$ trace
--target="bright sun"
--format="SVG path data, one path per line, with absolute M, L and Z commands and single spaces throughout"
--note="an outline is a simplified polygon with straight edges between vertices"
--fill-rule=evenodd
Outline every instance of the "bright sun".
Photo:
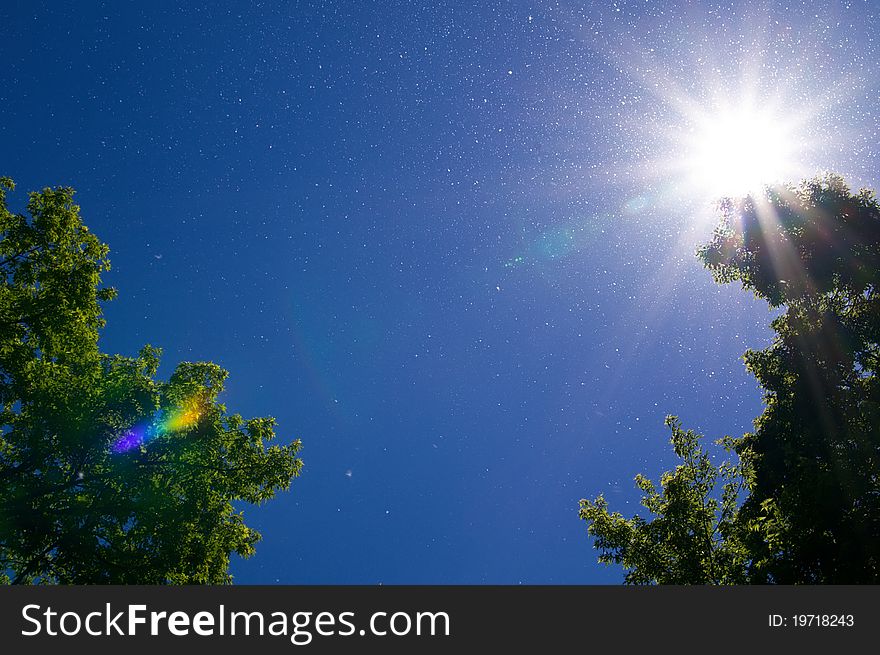
M 726 108 L 696 117 L 694 128 L 688 136 L 687 165 L 692 183 L 713 197 L 742 195 L 760 190 L 763 186 L 785 179 L 791 172 L 795 150 L 790 125 L 769 110 L 764 111 L 745 106 L 734 108 Z

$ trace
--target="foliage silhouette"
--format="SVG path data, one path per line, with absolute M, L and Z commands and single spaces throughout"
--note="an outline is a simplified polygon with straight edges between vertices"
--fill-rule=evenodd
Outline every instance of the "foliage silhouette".
M 776 334 L 769 348 L 745 353 L 745 364 L 763 386 L 765 408 L 752 433 L 727 443 L 742 459 L 737 469 L 747 495 L 723 535 L 726 550 L 735 554 L 736 569 L 727 580 L 757 583 L 877 583 L 880 579 L 880 382 L 877 374 L 880 357 L 880 206 L 871 191 L 852 193 L 840 175 L 826 175 L 795 186 L 778 186 L 739 200 L 726 199 L 720 203 L 721 221 L 711 241 L 697 253 L 719 283 L 737 282 L 783 312 L 771 324 Z M 626 528 L 597 501 L 582 501 L 581 517 L 588 521 L 602 561 L 619 562 L 629 569 L 628 582 L 668 582 L 671 577 L 644 556 L 618 557 L 620 553 L 636 553 L 634 540 L 646 534 L 649 526 L 669 518 L 655 507 L 648 508 L 659 516 L 649 523 L 636 516 Z M 695 548 L 691 542 L 666 536 L 660 543 L 681 557 Z M 703 569 L 691 567 L 687 575 L 674 577 L 675 581 L 697 583 L 726 580 L 707 578 Z M 678 519 L 688 525 L 695 521 L 696 509 L 692 508 Z M 686 481 L 691 493 L 701 493 L 698 482 Z

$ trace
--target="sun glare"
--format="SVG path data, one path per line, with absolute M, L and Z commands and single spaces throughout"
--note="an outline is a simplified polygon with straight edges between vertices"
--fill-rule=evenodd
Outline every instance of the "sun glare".
M 792 172 L 795 149 L 791 130 L 783 119 L 769 111 L 763 111 L 749 107 L 740 107 L 720 110 L 699 117 L 690 136 L 688 163 L 692 183 L 714 197 L 742 195 L 759 190 L 765 185 L 784 180 Z

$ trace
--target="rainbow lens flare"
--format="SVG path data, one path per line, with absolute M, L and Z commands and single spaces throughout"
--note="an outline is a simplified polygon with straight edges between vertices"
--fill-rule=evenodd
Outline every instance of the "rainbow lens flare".
M 132 428 L 116 439 L 110 448 L 113 453 L 123 453 L 137 448 L 146 441 L 146 430 L 141 426 L 137 426 Z
M 190 398 L 182 404 L 182 406 L 168 414 L 161 422 L 158 427 L 159 431 L 163 434 L 168 432 L 172 432 L 188 428 L 196 424 L 203 413 L 202 405 L 197 398 Z
M 152 422 L 144 425 L 137 425 L 128 430 L 116 439 L 111 446 L 111 451 L 117 454 L 131 451 L 160 436 L 189 428 L 195 425 L 204 412 L 204 404 L 199 396 L 194 396 L 184 401 L 180 407 L 167 412 L 159 412 Z

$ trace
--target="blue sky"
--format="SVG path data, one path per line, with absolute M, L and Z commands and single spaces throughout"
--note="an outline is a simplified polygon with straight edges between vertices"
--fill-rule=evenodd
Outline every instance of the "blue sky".
M 762 348 L 770 338 L 768 308 L 735 286 L 719 287 L 692 255 L 713 228 L 713 166 L 694 154 L 726 109 L 747 107 L 784 139 L 785 155 L 774 170 L 790 181 L 828 169 L 843 173 L 853 186 L 877 187 L 877 18 L 870 2 L 793 3 L 555 2 L 329 2 L 179 3 L 10 2 L 0 7 L 0 173 L 18 181 L 11 205 L 21 207 L 25 191 L 54 185 L 73 185 L 86 224 L 110 245 L 118 300 L 108 306 L 103 350 L 133 355 L 147 341 L 164 349 L 164 375 L 180 360 L 213 360 L 231 371 L 225 401 L 233 412 L 277 417 L 279 439 L 302 438 L 305 468 L 288 493 L 245 513 L 264 536 L 255 556 L 232 567 L 238 583 L 613 583 L 622 580 L 621 570 L 599 566 L 577 509 L 579 499 L 604 493 L 613 507 L 628 515 L 639 506 L 632 478 L 639 471 L 653 477 L 674 464 L 663 419 L 671 413 L 712 438 L 745 432 L 761 408 L 760 391 L 739 360 L 746 348 Z

